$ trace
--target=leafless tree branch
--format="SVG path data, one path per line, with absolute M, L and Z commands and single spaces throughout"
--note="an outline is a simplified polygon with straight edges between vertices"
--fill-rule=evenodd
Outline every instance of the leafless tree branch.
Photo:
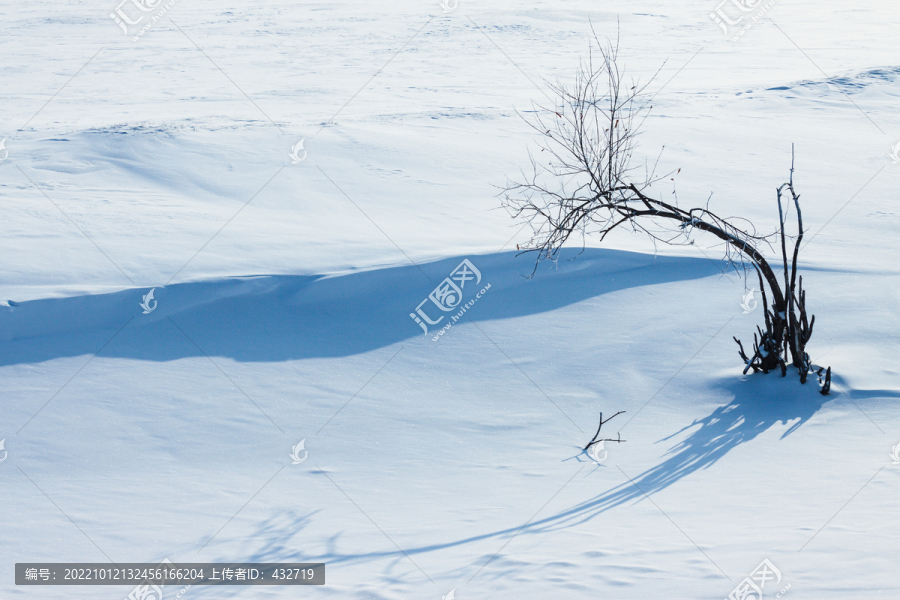
M 645 164 L 642 175 L 631 163 L 637 146 L 638 129 L 653 108 L 642 100 L 652 79 L 645 84 L 627 78 L 619 63 L 618 41 L 602 43 L 594 36 L 596 47 L 579 66 L 573 84 L 559 82 L 548 84 L 558 100 L 555 106 L 533 105 L 535 116 L 525 120 L 539 136 L 539 153 L 529 153 L 530 175 L 521 172 L 521 179 L 509 182 L 501 194 L 502 204 L 513 218 L 531 225 L 532 237 L 520 250 L 536 254 L 535 267 L 543 260 L 557 261 L 563 247 L 580 236 L 583 248 L 586 237 L 594 235 L 602 242 L 612 232 L 624 226 L 648 236 L 652 242 L 672 245 L 695 244 L 695 232 L 710 234 L 722 242 L 727 265 L 746 272 L 751 266 L 758 275 L 765 309 L 765 331 L 758 327 L 751 357 L 737 339 L 746 372 L 781 370 L 785 375 L 787 362 L 798 368 L 803 383 L 812 368 L 805 347 L 812 333 L 814 316 L 808 320 L 801 277 L 797 278 L 797 260 L 803 229 L 799 200 L 793 185 L 793 160 L 790 180 L 776 189 L 779 212 L 779 229 L 767 234 L 761 233 L 745 218 L 720 216 L 711 210 L 709 204 L 690 208 L 679 207 L 677 194 L 667 202 L 653 195 L 652 187 L 680 171 L 657 175 L 658 156 L 652 167 Z M 761 250 L 781 242 L 784 281 L 779 279 Z M 796 237 L 786 234 L 787 207 L 782 205 L 782 195 L 789 191 L 796 214 L 798 231 Z M 792 258 L 788 264 L 787 239 L 794 243 Z

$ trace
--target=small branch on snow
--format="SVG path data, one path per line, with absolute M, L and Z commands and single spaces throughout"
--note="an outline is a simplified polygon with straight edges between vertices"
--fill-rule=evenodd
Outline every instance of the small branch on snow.
M 603 424 L 604 424 L 620 414 L 622 414 L 627 411 L 620 411 L 615 414 L 604 421 L 602 417 L 602 411 L 600 414 L 600 422 L 596 433 L 591 442 L 585 446 L 584 450 L 589 449 L 593 444 L 605 441 L 616 442 L 624 442 L 627 440 L 621 440 L 619 432 L 617 435 L 617 439 L 597 439 L 600 433 Z

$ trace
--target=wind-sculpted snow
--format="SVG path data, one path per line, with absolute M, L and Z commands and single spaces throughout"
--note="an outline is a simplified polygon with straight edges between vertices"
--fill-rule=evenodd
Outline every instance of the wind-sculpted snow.
M 638 2 L 455 1 L 203 3 L 179 0 L 134 42 L 153 15 L 134 2 L 36 2 L 0 7 L 0 199 L 0 598 L 124 600 L 132 588 L 15 586 L 11 565 L 29 561 L 322 561 L 327 584 L 304 595 L 356 600 L 454 597 L 458 600 L 724 598 L 766 558 L 792 587 L 782 600 L 900 597 L 896 573 L 900 374 L 896 358 L 900 336 L 897 214 L 900 74 L 896 49 L 900 15 L 895 2 Z M 778 227 L 774 190 L 788 175 L 792 153 L 804 208 L 803 285 L 816 318 L 810 358 L 834 368 L 830 397 L 779 373 L 745 375 L 732 336 L 747 340 L 763 321 L 758 281 L 722 271 L 721 247 L 706 238 L 673 250 L 621 228 L 597 249 L 573 244 L 557 265 L 541 265 L 513 250 L 528 243 L 531 231 L 500 208 L 499 190 L 534 159 L 546 160 L 523 117 L 554 103 L 547 82 L 569 84 L 592 45 L 592 28 L 600 40 L 619 38 L 623 67 L 653 95 L 632 166 L 674 174 L 651 188 L 654 196 L 746 219 L 764 233 Z M 178 600 L 296 598 L 296 588 L 192 586 Z M 603 427 L 604 448 L 593 458 L 584 451 L 598 420 L 625 411 Z M 709 15 L 727 15 L 744 32 L 735 43 Z M 481 276 L 477 286 L 461 276 L 446 282 L 466 258 Z M 143 20 L 124 33 L 110 13 Z M 770 7 L 749 29 L 753 5 Z M 778 247 L 764 251 L 779 264 Z
M 787 93 L 793 92 L 808 95 L 812 98 L 821 98 L 836 94 L 856 95 L 865 92 L 890 96 L 900 96 L 900 66 L 889 66 L 869 69 L 850 74 L 822 79 L 805 80 L 789 85 L 783 85 L 767 88 L 767 91 Z
M 28 301 L 0 311 L 0 327 L 7 343 L 0 353 L 0 365 L 45 361 L 53 358 L 91 354 L 97 350 L 95 332 L 114 332 L 128 322 L 128 331 L 145 339 L 141 345 L 113 344 L 103 350 L 106 356 L 162 361 L 201 355 L 195 346 L 171 343 L 172 319 L 203 341 L 206 354 L 223 356 L 244 362 L 279 361 L 360 354 L 422 336 L 420 328 L 407 315 L 464 256 L 420 265 L 378 269 L 336 276 L 255 276 L 155 287 L 155 310 L 143 315 L 145 288 L 106 294 Z M 706 259 L 657 256 L 591 248 L 582 253 L 567 252 L 557 267 L 543 266 L 533 279 L 526 279 L 533 267 L 531 256 L 516 257 L 515 253 L 469 257 L 479 268 L 492 289 L 467 316 L 477 322 L 513 318 L 546 312 L 618 290 L 717 275 L 723 265 Z

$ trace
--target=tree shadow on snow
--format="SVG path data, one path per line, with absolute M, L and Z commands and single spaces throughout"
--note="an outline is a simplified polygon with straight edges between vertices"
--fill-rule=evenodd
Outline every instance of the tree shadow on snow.
M 783 439 L 794 433 L 828 402 L 837 399 L 836 395 L 822 396 L 813 378 L 802 386 L 795 373 L 789 373 L 786 379 L 775 373 L 722 378 L 711 385 L 716 389 L 726 391 L 732 398 L 729 402 L 716 408 L 708 415 L 695 419 L 656 443 L 675 442 L 664 454 L 661 462 L 636 475 L 629 473 L 631 480 L 565 510 L 534 521 L 524 527 L 517 526 L 452 541 L 405 548 L 402 552 L 394 550 L 364 553 L 340 551 L 335 539 L 329 541 L 327 554 L 316 559 L 332 563 L 349 563 L 391 559 L 387 568 L 391 578 L 407 555 L 412 556 L 463 546 L 494 538 L 499 540 L 518 535 L 536 534 L 570 528 L 590 520 L 609 510 L 626 503 L 642 501 L 701 469 L 709 468 L 740 445 L 750 442 L 771 428 L 781 425 L 788 427 L 778 439 Z M 285 547 L 284 540 L 276 540 L 275 547 Z
M 787 377 L 782 378 L 779 373 L 753 374 L 747 376 L 721 379 L 714 384 L 717 389 L 723 389 L 733 398 L 729 403 L 718 407 L 705 417 L 698 418 L 657 442 L 662 443 L 678 439 L 664 454 L 664 460 L 639 474 L 626 473 L 630 480 L 602 494 L 546 519 L 534 523 L 534 530 L 574 525 L 588 520 L 610 509 L 623 504 L 642 500 L 665 489 L 697 471 L 709 468 L 731 451 L 740 445 L 751 441 L 771 428 L 780 424 L 788 427 L 778 439 L 783 439 L 795 432 L 828 402 L 836 398 L 835 393 L 826 397 L 819 393 L 814 374 L 805 385 L 800 384 L 795 371 L 789 370 Z

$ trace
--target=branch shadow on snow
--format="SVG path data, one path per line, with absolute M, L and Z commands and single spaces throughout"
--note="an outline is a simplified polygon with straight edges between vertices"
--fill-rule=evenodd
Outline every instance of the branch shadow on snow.
M 828 402 L 836 399 L 836 395 L 824 396 L 820 394 L 814 378 L 802 386 L 794 370 L 790 370 L 786 378 L 782 378 L 779 373 L 753 374 L 743 377 L 725 378 L 717 381 L 715 387 L 724 390 L 733 399 L 705 416 L 696 419 L 658 441 L 662 443 L 677 440 L 663 455 L 664 460 L 639 474 L 627 473 L 631 480 L 545 520 L 534 524 L 536 529 L 575 525 L 587 521 L 605 511 L 629 502 L 636 502 L 665 489 L 699 470 L 708 468 L 740 445 L 749 442 L 778 424 L 788 427 L 778 439 L 781 440 L 794 433 Z
M 750 442 L 773 427 L 786 427 L 779 440 L 795 433 L 827 403 L 839 397 L 820 395 L 814 380 L 802 386 L 793 372 L 784 379 L 777 373 L 724 378 L 714 382 L 713 387 L 724 391 L 732 399 L 705 416 L 696 418 L 655 443 L 673 443 L 664 453 L 662 461 L 639 474 L 627 473 L 632 479 L 560 512 L 538 519 L 523 527 L 519 524 L 512 527 L 452 541 L 403 548 L 402 552 L 391 549 L 378 552 L 358 553 L 339 550 L 338 535 L 329 540 L 326 553 L 316 558 L 330 564 L 351 563 L 390 559 L 385 576 L 393 578 L 407 555 L 412 557 L 492 539 L 499 541 L 519 535 L 537 534 L 571 528 L 591 520 L 607 511 L 624 504 L 639 502 L 673 485 L 699 470 L 709 468 L 741 444 Z M 292 546 L 289 540 L 277 535 L 270 543 L 254 534 L 251 539 L 267 548 L 275 548 L 275 555 Z M 475 566 L 480 567 L 493 556 L 488 554 L 459 571 L 458 576 L 468 575 Z
M 415 266 L 390 267 L 335 276 L 301 276 L 281 275 L 242 277 L 177 284 L 154 289 L 155 311 L 144 315 L 140 303 L 150 288 L 130 289 L 113 293 L 28 301 L 0 308 L 0 366 L 41 362 L 63 357 L 94 355 L 153 361 L 168 361 L 207 354 L 247 362 L 267 362 L 355 355 L 425 336 L 409 314 L 467 257 L 482 273 L 478 289 L 492 285 L 467 317 L 477 321 L 513 318 L 547 312 L 610 292 L 640 286 L 713 276 L 722 272 L 723 263 L 701 258 L 659 256 L 606 249 L 565 251 L 557 266 L 543 263 L 533 279 L 526 279 L 534 267 L 533 255 L 516 256 L 515 252 L 452 258 Z M 440 312 L 428 301 L 427 308 L 435 319 Z M 430 326 L 429 337 L 449 319 L 448 315 L 439 326 Z

